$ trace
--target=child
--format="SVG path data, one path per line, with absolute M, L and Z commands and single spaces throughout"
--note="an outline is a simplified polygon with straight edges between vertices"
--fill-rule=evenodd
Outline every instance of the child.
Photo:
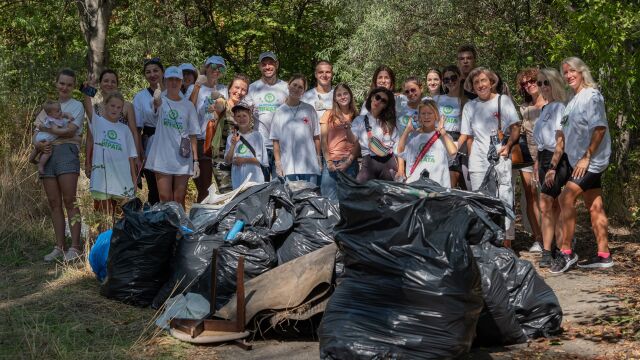
M 406 176 L 407 182 L 413 182 L 418 180 L 423 170 L 426 170 L 429 174 L 429 178 L 437 182 L 442 186 L 447 188 L 451 187 L 449 171 L 449 158 L 455 156 L 457 152 L 457 147 L 447 132 L 444 126 L 444 117 L 439 117 L 438 107 L 435 101 L 431 100 L 425 100 L 418 106 L 419 122 L 420 127 L 417 132 L 408 142 L 404 151 L 400 155 L 406 162 L 406 170 L 404 161 L 400 163 L 398 173 Z M 412 130 L 413 125 L 409 123 L 403 137 L 406 139 Z M 439 123 L 437 131 L 435 125 L 439 118 Z
M 104 103 L 103 116 L 97 115 L 91 103 L 91 98 L 85 95 L 84 105 L 87 113 L 92 114 L 89 123 L 89 129 L 93 137 L 94 145 L 90 186 L 91 195 L 95 201 L 94 205 L 99 211 L 112 215 L 117 201 L 133 197 L 135 193 L 136 174 L 135 169 L 135 160 L 137 156 L 136 146 L 131 132 L 128 126 L 118 121 L 125 102 L 123 96 L 117 91 L 106 96 Z
M 268 162 L 267 153 L 264 141 L 260 133 L 252 129 L 251 123 L 252 115 L 252 108 L 244 102 L 240 102 L 232 108 L 236 124 L 236 128 L 233 133 L 228 135 L 225 153 L 225 162 L 232 164 L 231 172 L 232 184 L 233 189 L 237 189 L 250 174 L 251 176 L 251 181 L 259 183 L 264 182 L 264 178 L 262 166 L 267 166 Z
M 47 130 L 56 129 L 65 129 L 68 123 L 73 120 L 72 116 L 66 113 L 62 113 L 60 101 L 49 100 L 43 105 L 43 109 L 47 115 L 43 122 L 43 126 L 39 128 L 35 138 L 35 142 L 51 142 L 57 139 L 58 136 Z M 43 174 L 45 165 L 51 156 L 51 153 L 41 153 L 35 148 L 31 152 L 29 161 L 37 164 L 39 173 Z M 37 158 L 39 153 L 40 154 L 39 161 Z

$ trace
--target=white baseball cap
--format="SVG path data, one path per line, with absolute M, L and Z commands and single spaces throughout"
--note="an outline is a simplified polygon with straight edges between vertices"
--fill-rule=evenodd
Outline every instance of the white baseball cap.
M 164 73 L 164 77 L 165 79 L 172 78 L 177 78 L 182 80 L 183 76 L 182 72 L 178 67 L 174 66 L 171 66 L 166 69 Z
M 262 62 L 265 58 L 270 58 L 274 60 L 274 61 L 278 61 L 277 56 L 271 51 L 266 51 L 268 52 L 264 52 L 259 55 L 259 59 L 258 62 Z
M 224 60 L 221 56 L 213 55 L 206 59 L 205 64 L 205 66 L 211 64 L 222 65 L 220 66 L 226 67 L 225 61 Z
M 190 63 L 181 63 L 178 68 L 182 71 L 191 71 L 195 73 L 199 73 L 198 72 L 194 65 Z

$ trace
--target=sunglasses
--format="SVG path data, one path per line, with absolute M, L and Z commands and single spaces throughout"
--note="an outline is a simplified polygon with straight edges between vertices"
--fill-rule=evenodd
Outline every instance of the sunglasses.
M 379 102 L 382 102 L 383 104 L 387 104 L 388 101 L 389 100 L 383 97 L 378 94 L 375 94 L 374 97 L 375 100 Z
M 150 63 L 160 63 L 161 61 L 160 57 L 152 57 L 154 58 L 150 58 L 144 59 L 143 64 L 146 65 Z
M 454 83 L 459 80 L 457 75 L 453 75 L 450 77 L 444 77 L 443 79 L 443 83 L 445 84 Z
M 525 81 L 524 81 L 520 83 L 521 88 L 522 87 L 526 87 L 528 85 L 534 85 L 536 84 L 536 80 L 532 79 L 529 80 Z
M 550 87 L 550 83 L 549 80 L 546 80 L 542 81 L 537 81 L 536 83 L 538 87 L 544 86 L 543 85 L 548 87 L 549 85 Z
M 417 88 L 410 88 L 412 89 L 408 89 L 403 92 L 408 95 L 408 94 L 412 94 L 417 93 L 419 92 Z

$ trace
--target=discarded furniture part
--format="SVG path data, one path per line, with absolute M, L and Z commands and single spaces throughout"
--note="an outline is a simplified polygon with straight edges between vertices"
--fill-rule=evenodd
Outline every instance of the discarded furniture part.
M 293 316 L 297 316 L 295 309 L 302 305 L 317 302 L 331 293 L 331 284 L 335 263 L 337 248 L 335 244 L 330 244 L 318 250 L 288 262 L 250 280 L 245 283 L 246 301 L 246 325 L 257 314 L 266 310 L 276 311 L 289 310 Z M 228 303 L 217 312 L 216 316 L 233 320 L 237 312 L 237 297 L 232 297 Z
M 171 334 L 175 337 L 187 341 L 195 343 L 205 343 L 222 342 L 241 339 L 249 335 L 249 332 L 245 331 L 245 299 L 244 276 L 244 257 L 240 257 L 238 261 L 237 275 L 236 300 L 236 311 L 234 320 L 222 320 L 205 318 L 200 320 L 175 318 L 170 321 Z M 216 287 L 215 281 L 216 277 L 212 276 L 213 283 L 211 287 L 212 291 L 211 298 L 215 300 L 216 295 L 215 291 Z M 252 347 L 244 342 L 235 342 L 240 346 L 248 350 Z M 214 314 L 215 301 L 212 301 L 210 307 L 210 314 Z M 212 272 L 216 270 L 215 261 L 214 257 L 214 266 L 212 266 Z

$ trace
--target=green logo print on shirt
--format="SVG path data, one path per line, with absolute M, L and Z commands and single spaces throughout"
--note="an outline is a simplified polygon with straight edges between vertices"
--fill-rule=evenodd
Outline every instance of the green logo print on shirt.
M 116 140 L 117 139 L 117 135 L 116 131 L 112 130 L 109 130 L 107 133 L 107 135 L 108 139 L 112 140 Z
M 117 140 L 117 132 L 113 130 L 109 130 L 104 133 L 103 132 L 104 136 L 100 143 L 96 143 L 96 145 L 106 148 L 118 151 L 123 151 L 122 146 L 121 144 L 114 140 Z
M 171 109 L 167 114 L 167 117 L 163 119 L 163 123 L 166 127 L 173 128 L 181 132 L 184 128 L 182 123 L 178 122 L 177 120 L 179 116 L 179 112 L 175 109 Z
M 271 103 L 275 101 L 276 100 L 275 96 L 271 93 L 267 93 L 264 98 L 265 101 L 269 103 Z
M 247 153 L 248 149 L 244 144 L 240 144 L 238 147 L 238 153 L 239 155 L 243 155 Z
M 452 113 L 454 109 L 452 106 L 448 105 L 444 105 L 442 108 L 442 110 L 443 114 L 448 115 Z

